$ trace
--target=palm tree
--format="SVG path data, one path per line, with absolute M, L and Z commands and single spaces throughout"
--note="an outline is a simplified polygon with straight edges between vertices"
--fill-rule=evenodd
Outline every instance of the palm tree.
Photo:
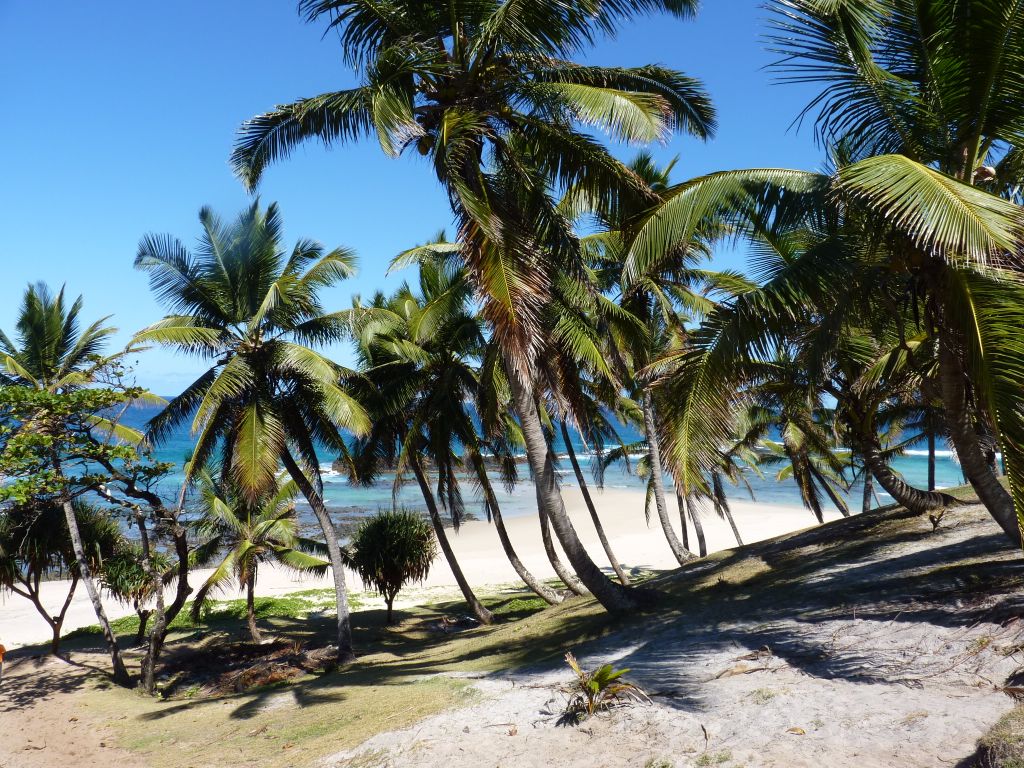
M 553 451 L 555 431 L 559 432 L 583 498 L 602 547 L 620 583 L 628 587 L 630 581 L 611 546 L 577 457 L 567 422 L 571 422 L 584 440 L 600 455 L 607 441 L 623 444 L 605 410 L 619 408 L 621 397 L 621 383 L 606 360 L 604 347 L 597 323 L 602 307 L 609 302 L 601 295 L 593 277 L 584 270 L 581 276 L 562 274 L 554 282 L 551 300 L 545 308 L 543 323 L 550 340 L 548 352 L 537 366 L 538 382 L 543 384 L 547 397 L 543 416 Z M 618 313 L 619 323 L 638 322 L 626 313 Z M 551 562 L 558 572 L 556 555 Z M 550 557 L 553 550 L 544 542 Z M 571 582 L 569 588 L 577 591 Z
M 622 587 L 609 582 L 584 549 L 564 509 L 536 406 L 535 368 L 545 342 L 539 319 L 555 273 L 578 261 L 578 242 L 548 196 L 548 186 L 582 189 L 610 211 L 624 199 L 650 197 L 640 180 L 577 126 L 592 125 L 630 143 L 662 139 L 677 129 L 705 137 L 713 129 L 713 112 L 698 82 L 658 65 L 630 68 L 581 65 L 570 60 L 602 34 L 614 32 L 626 18 L 662 9 L 683 17 L 694 12 L 694 0 L 582 0 L 571 5 L 557 0 L 440 3 L 400 0 L 366 3 L 356 0 L 304 0 L 300 6 L 310 21 L 324 20 L 339 36 L 345 60 L 357 68 L 363 81 L 358 87 L 297 101 L 246 122 L 231 159 L 240 177 L 252 188 L 269 164 L 287 156 L 298 145 L 313 138 L 337 145 L 375 134 L 385 152 L 394 157 L 413 146 L 428 157 L 454 211 L 468 271 L 503 357 L 542 513 L 547 515 L 574 569 L 600 602 L 611 611 L 633 608 L 634 600 Z
M 649 385 L 644 369 L 669 349 L 677 351 L 687 348 L 687 325 L 709 311 L 714 304 L 708 297 L 709 291 L 745 284 L 734 276 L 699 268 L 698 263 L 709 256 L 708 241 L 719 227 L 713 219 L 691 233 L 689 240 L 666 244 L 663 254 L 647 263 L 642 271 L 628 270 L 624 245 L 635 222 L 648 208 L 620 206 L 615 217 L 600 217 L 606 230 L 588 238 L 586 253 L 598 290 L 614 294 L 616 304 L 603 304 L 598 326 L 605 343 L 606 357 L 636 403 L 645 444 L 645 468 L 649 470 L 649 499 L 653 500 L 663 532 L 677 561 L 682 565 L 693 559 L 693 555 L 677 537 L 668 514 L 660 434 L 661 428 L 656 393 Z M 630 169 L 658 196 L 668 189 L 674 161 L 660 168 L 649 153 L 639 153 L 630 164 Z M 703 486 L 693 487 L 683 483 L 680 491 L 685 497 L 711 494 Z M 685 504 L 700 536 L 703 540 L 695 506 Z M 686 536 L 685 519 L 681 529 Z M 716 504 L 720 511 L 728 509 Z
M 779 350 L 767 366 L 769 372 L 753 390 L 754 406 L 764 427 L 775 427 L 779 436 L 778 441 L 762 437 L 761 444 L 766 452 L 759 461 L 764 466 L 783 464 L 776 476 L 777 480 L 791 479 L 796 483 L 803 503 L 820 523 L 824 522 L 822 493 L 826 496 L 844 517 L 851 514 L 843 494 L 849 489 L 844 473 L 849 461 L 848 453 L 838 449 L 832 424 L 834 416 L 823 401 L 823 390 L 816 382 L 807 380 L 805 361 L 795 360 L 785 351 Z
M 440 512 L 443 507 L 457 533 L 464 511 L 459 474 L 462 463 L 455 450 L 460 446 L 478 446 L 477 431 L 468 407 L 478 389 L 478 378 L 471 361 L 481 356 L 485 346 L 482 323 L 469 307 L 471 291 L 463 272 L 424 261 L 420 268 L 419 297 L 405 284 L 390 299 L 378 294 L 364 311 L 359 338 L 360 373 L 350 378 L 350 389 L 371 415 L 373 425 L 368 433 L 351 444 L 345 453 L 352 480 L 366 484 L 374 483 L 383 469 L 394 468 L 396 495 L 407 472 L 411 472 L 420 489 L 440 547 L 471 611 L 484 624 L 493 622 L 493 614 L 478 600 L 454 553 Z M 436 475 L 436 489 L 431 487 L 424 458 Z
M 488 470 L 488 458 L 484 456 L 485 451 L 490 454 L 490 463 L 495 464 L 506 490 L 511 493 L 518 481 L 518 455 L 523 449 L 522 432 L 510 413 L 508 384 L 500 365 L 497 364 L 498 354 L 494 344 L 490 342 L 485 350 L 478 375 L 479 383 L 475 409 L 481 423 L 481 439 L 479 444 L 463 446 L 474 481 L 480 487 L 488 521 L 493 521 L 505 554 L 522 581 L 539 596 L 551 605 L 561 603 L 563 596 L 542 582 L 527 569 L 518 556 L 508 535 L 498 500 Z M 555 572 L 569 590 L 576 594 L 583 594 L 582 585 L 566 570 L 555 551 L 546 519 L 541 514 L 540 519 L 543 546 Z
M 233 582 L 245 590 L 248 628 L 254 644 L 263 642 L 255 617 L 255 589 L 260 565 L 276 563 L 299 572 L 323 574 L 330 564 L 310 553 L 324 548 L 312 541 L 299 536 L 297 517 L 294 502 L 299 490 L 294 482 L 280 478 L 271 492 L 254 503 L 248 496 L 227 484 L 217 482 L 207 469 L 200 477 L 201 516 L 195 524 L 205 543 L 197 554 L 197 562 L 205 565 L 218 556 L 220 561 L 196 593 L 191 610 L 193 620 L 198 620 L 211 594 Z
M 788 79 L 821 86 L 804 115 L 815 115 L 819 138 L 827 145 L 842 147 L 845 158 L 830 175 L 769 168 L 711 174 L 668 189 L 664 203 L 636 228 L 630 259 L 636 269 L 662 252 L 665 244 L 681 240 L 711 213 L 754 211 L 754 223 L 799 218 L 818 227 L 855 216 L 860 219 L 861 238 L 837 238 L 810 251 L 770 279 L 767 292 L 742 302 L 746 321 L 790 323 L 811 302 L 835 321 L 854 303 L 883 287 L 917 309 L 920 330 L 938 345 L 938 367 L 932 383 L 941 396 L 951 441 L 977 494 L 1010 539 L 1020 542 L 1020 513 L 1024 513 L 1024 420 L 1019 383 L 1024 364 L 1024 350 L 1018 329 L 1023 318 L 1020 254 L 1024 248 L 1024 209 L 1020 208 L 1022 168 L 1021 126 L 1024 121 L 1024 85 L 1016 72 L 1024 51 L 1024 7 L 1010 0 L 932 0 L 921 3 L 885 0 L 869 3 L 776 0 L 775 43 Z M 721 377 L 737 360 L 727 349 L 743 348 L 738 325 L 719 325 L 706 353 L 689 361 L 691 394 L 680 404 L 674 440 L 676 457 L 693 472 L 710 461 L 714 438 L 728 425 Z M 1007 460 L 1010 493 L 1000 484 L 990 465 L 983 434 L 997 434 Z M 866 280 L 864 268 L 883 264 L 889 271 L 883 283 Z M 785 243 L 763 239 L 769 248 Z
M 66 303 L 63 288 L 54 296 L 44 283 L 28 286 L 16 322 L 16 342 L 0 330 L 0 353 L 3 357 L 4 370 L 0 375 L 0 385 L 26 387 L 54 394 L 65 394 L 95 383 L 97 378 L 118 356 L 102 357 L 99 352 L 116 329 L 105 324 L 106 318 L 95 321 L 84 328 L 80 327 L 83 302 L 80 295 L 69 307 Z M 75 555 L 77 571 L 85 587 L 111 653 L 114 681 L 127 686 L 129 677 L 108 619 L 93 574 L 72 500 L 64 499 L 61 503 L 64 519 Z M 104 419 L 95 416 L 94 421 L 98 427 L 108 426 L 120 436 L 138 444 L 142 436 L 122 427 L 114 428 Z M 51 459 L 53 472 L 62 477 L 60 456 L 54 448 Z
M 179 240 L 167 235 L 146 235 L 140 244 L 135 266 L 149 273 L 151 289 L 171 313 L 135 336 L 138 342 L 159 344 L 209 361 L 210 367 L 148 424 L 149 439 L 158 442 L 190 419 L 197 443 L 186 469 L 186 483 L 191 483 L 219 448 L 224 477 L 246 501 L 254 505 L 275 489 L 281 463 L 312 509 L 325 539 L 336 594 L 338 657 L 343 663 L 353 657 L 347 590 L 337 533 L 324 500 L 317 447 L 339 450 L 345 445 L 340 429 L 362 434 L 369 427 L 364 409 L 338 386 L 344 371 L 313 348 L 343 339 L 350 319 L 346 313 L 325 314 L 317 293 L 353 273 L 353 253 L 341 248 L 327 252 L 316 242 L 301 239 L 288 254 L 281 245 L 282 222 L 276 203 L 263 210 L 257 201 L 226 225 L 207 207 L 200 211 L 201 234 L 198 248 L 191 254 Z

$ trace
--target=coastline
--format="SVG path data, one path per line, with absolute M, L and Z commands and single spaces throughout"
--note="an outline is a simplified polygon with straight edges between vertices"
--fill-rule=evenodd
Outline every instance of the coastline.
M 644 518 L 644 490 L 637 488 L 609 488 L 592 491 L 597 509 L 617 557 L 627 570 L 667 570 L 677 567 L 654 512 L 649 526 Z M 492 525 L 482 520 L 465 522 L 456 534 L 449 529 L 450 540 L 461 567 L 474 589 L 516 583 L 519 579 L 505 556 Z M 730 508 L 745 544 L 816 525 L 812 513 L 800 506 L 785 506 L 747 501 L 730 501 Z M 9 649 L 50 641 L 49 629 L 29 600 L 8 593 L 0 599 L 0 641 Z M 515 515 L 504 519 L 510 538 L 521 560 L 539 579 L 555 578 L 542 546 L 538 521 L 535 515 Z M 259 571 L 256 596 L 276 596 L 302 590 L 331 588 L 331 578 L 302 575 L 275 566 Z M 566 485 L 562 490 L 566 508 L 580 537 L 594 561 L 606 571 L 611 572 L 578 487 Z M 729 526 L 707 505 L 701 516 L 709 553 L 737 546 Z M 85 590 L 80 584 L 65 619 L 63 633 L 97 623 Z M 426 581 L 406 591 L 410 598 L 420 589 L 457 589 L 454 577 L 442 556 L 434 564 Z M 56 610 L 66 594 L 67 582 L 56 581 L 43 584 L 43 603 L 49 609 Z M 103 603 L 111 620 L 133 614 L 132 608 L 105 597 Z M 365 591 L 356 574 L 347 572 L 346 579 L 353 594 Z M 238 589 L 227 589 L 215 595 L 217 601 L 244 597 Z M 198 569 L 190 575 L 193 589 L 203 582 L 210 569 Z M 678 534 L 679 518 L 674 499 L 670 498 L 670 515 Z M 692 525 L 689 532 L 691 549 L 697 551 Z M 840 518 L 839 512 L 826 511 L 826 520 Z

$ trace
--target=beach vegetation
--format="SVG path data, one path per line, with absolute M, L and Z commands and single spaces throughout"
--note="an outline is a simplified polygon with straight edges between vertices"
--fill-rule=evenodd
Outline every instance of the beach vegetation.
M 137 647 L 144 642 L 149 621 L 153 613 L 152 605 L 155 600 L 157 588 L 163 588 L 173 579 L 176 572 L 174 560 L 162 552 L 156 551 L 151 553 L 152 566 L 161 576 L 158 582 L 154 581 L 149 571 L 144 565 L 146 558 L 140 545 L 125 540 L 112 555 L 104 559 L 98 573 L 103 589 L 118 601 L 131 606 L 135 612 L 137 623 L 134 643 Z M 118 633 L 118 621 L 110 623 L 114 633 Z
M 579 240 L 551 198 L 550 187 L 574 190 L 608 213 L 627 200 L 654 201 L 648 188 L 583 127 L 591 127 L 623 142 L 640 143 L 666 139 L 676 131 L 707 138 L 715 128 L 715 115 L 703 86 L 694 79 L 664 66 L 606 67 L 576 63 L 573 58 L 634 16 L 660 11 L 688 18 L 697 9 L 694 2 L 605 2 L 586 0 L 567 13 L 562 5 L 542 3 L 524 17 L 502 1 L 444 6 L 410 0 L 389 1 L 386 17 L 361 4 L 308 0 L 299 5 L 308 20 L 338 29 L 342 57 L 358 71 L 358 86 L 293 102 L 250 119 L 241 127 L 231 161 L 247 188 L 255 188 L 268 165 L 286 159 L 298 146 L 313 139 L 339 146 L 375 135 L 385 153 L 394 158 L 416 145 L 447 193 L 458 228 L 459 253 L 496 346 L 497 364 L 504 368 L 533 478 L 540 513 L 547 519 L 580 581 L 612 612 L 634 610 L 637 600 L 624 586 L 611 582 L 589 556 L 566 515 L 538 408 L 542 380 L 537 369 L 545 354 L 544 307 L 560 274 L 581 263 Z
M 201 209 L 199 247 L 191 253 L 174 236 L 150 234 L 141 239 L 135 265 L 149 274 L 151 289 L 169 312 L 164 319 L 137 333 L 135 343 L 162 345 L 205 360 L 211 365 L 148 424 L 147 439 L 158 442 L 177 426 L 190 422 L 196 437 L 195 449 L 186 469 L 186 484 L 195 479 L 220 447 L 225 451 L 220 471 L 251 504 L 272 491 L 281 465 L 312 509 L 321 530 L 337 594 L 337 652 L 339 661 L 349 661 L 353 655 L 347 590 L 337 533 L 323 499 L 317 445 L 343 450 L 342 428 L 360 435 L 370 427 L 364 409 L 339 384 L 344 369 L 315 349 L 345 338 L 349 314 L 324 311 L 319 292 L 352 274 L 355 256 L 345 248 L 326 249 L 314 240 L 302 239 L 288 252 L 281 243 L 283 220 L 275 203 L 264 209 L 257 200 L 227 224 L 209 208 Z
M 195 594 L 191 609 L 193 621 L 200 617 L 211 594 L 233 582 L 245 592 L 247 626 L 253 643 L 259 643 L 263 640 L 256 621 L 255 592 L 259 568 L 263 564 L 276 564 L 300 573 L 324 574 L 330 564 L 315 553 L 324 551 L 323 545 L 299 535 L 297 517 L 294 503 L 299 491 L 295 483 L 280 476 L 268 494 L 253 501 L 249 495 L 240 492 L 229 483 L 217 482 L 213 472 L 204 470 L 199 479 L 199 497 L 203 516 L 194 525 L 204 542 L 195 552 L 196 566 L 216 565 Z
M 617 670 L 610 664 L 604 664 L 589 672 L 583 670 L 573 654 L 570 652 L 565 654 L 565 660 L 576 677 L 566 688 L 569 698 L 560 719 L 562 723 L 575 725 L 601 712 L 606 712 L 614 707 L 632 703 L 649 703 L 649 699 L 644 691 L 638 686 L 623 679 L 624 675 L 628 674 L 628 669 Z
M 389 626 L 393 621 L 393 604 L 398 592 L 407 585 L 425 580 L 437 555 L 437 546 L 432 526 L 418 514 L 405 510 L 391 510 L 380 512 L 360 524 L 345 552 L 345 560 L 359 575 L 361 579 L 383 597 L 387 607 L 386 622 Z
M 64 521 L 64 511 L 59 505 L 41 506 L 12 505 L 7 507 L 0 517 L 0 590 L 29 600 L 51 631 L 50 653 L 59 654 L 64 621 L 81 581 L 78 560 Z M 115 564 L 118 551 L 127 545 L 117 525 L 104 512 L 77 500 L 72 506 L 91 572 L 101 574 L 101 580 L 105 578 L 107 564 Z M 43 601 L 42 588 L 45 582 L 64 578 L 65 593 L 55 611 L 48 610 Z

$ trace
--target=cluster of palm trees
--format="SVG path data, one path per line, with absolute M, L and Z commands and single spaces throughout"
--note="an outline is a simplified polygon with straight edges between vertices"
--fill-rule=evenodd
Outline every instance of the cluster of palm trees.
M 621 276 L 611 278 L 626 299 L 639 296 L 639 318 L 654 355 L 601 356 L 623 391 L 638 379 L 658 518 L 667 522 L 658 440 L 684 500 L 713 493 L 732 474 L 752 436 L 773 422 L 782 427 L 781 447 L 809 505 L 833 493 L 840 459 L 829 449 L 826 430 L 844 439 L 870 473 L 897 499 L 917 509 L 949 503 L 945 496 L 910 489 L 884 466 L 899 421 L 937 412 L 970 483 L 1009 537 L 1020 541 L 1022 413 L 1019 383 L 1024 350 L 1016 332 L 1024 219 L 1021 207 L 1024 30 L 1019 3 L 885 0 L 775 0 L 772 40 L 785 78 L 821 86 L 808 110 L 835 166 L 829 174 L 766 168 L 723 172 L 669 186 L 619 162 L 581 126 L 594 126 L 620 142 L 650 142 L 680 131 L 706 138 L 714 129 L 714 113 L 699 83 L 665 67 L 611 68 L 578 64 L 571 59 L 628 18 L 651 11 L 690 15 L 693 2 L 448 2 L 307 0 L 299 5 L 309 19 L 337 32 L 344 58 L 363 78 L 359 86 L 280 106 L 245 123 L 231 160 L 250 188 L 269 166 L 309 139 L 340 145 L 373 134 L 392 157 L 412 147 L 428 158 L 458 221 L 458 253 L 478 300 L 506 380 L 536 488 L 538 503 L 582 583 L 610 611 L 636 604 L 628 589 L 607 579 L 584 550 L 561 501 L 542 417 L 545 392 L 577 423 L 585 420 L 557 350 L 558 337 L 543 324 L 567 282 L 602 306 L 607 295 L 589 281 L 588 249 L 573 224 L 584 211 L 603 224 L 621 252 Z M 679 322 L 678 305 L 690 298 L 669 294 L 673 319 L 659 318 L 657 283 L 723 235 L 746 237 L 755 249 L 755 283 L 734 285 L 695 325 Z M 1010 490 L 997 479 L 995 445 L 1005 457 Z
M 251 525 L 274 522 L 283 478 L 313 509 L 336 589 L 338 658 L 353 658 L 342 546 L 324 499 L 318 450 L 334 453 L 353 482 L 373 483 L 386 471 L 419 487 L 439 544 L 471 609 L 483 623 L 493 619 L 460 570 L 446 528 L 462 520 L 464 485 L 478 489 L 508 558 L 527 585 L 552 604 L 562 596 L 525 569 L 504 528 L 493 476 L 513 485 L 522 454 L 532 479 L 545 549 L 567 590 L 590 593 L 610 612 L 632 611 L 651 596 L 631 585 L 603 528 L 573 446 L 572 431 L 597 452 L 597 474 L 614 461 L 635 461 L 648 483 L 648 504 L 680 564 L 692 559 L 687 520 L 706 553 L 698 511 L 705 502 L 733 524 L 725 488 L 776 464 L 820 521 L 827 503 L 849 514 L 845 493 L 854 477 L 864 480 L 866 508 L 874 481 L 906 508 L 922 512 L 944 509 L 953 499 L 933 488 L 915 489 L 890 468 L 891 459 L 919 440 L 948 439 L 978 497 L 1009 537 L 1019 543 L 1024 497 L 1024 336 L 1024 198 L 1024 5 L 1005 0 L 772 0 L 773 40 L 785 78 L 821 86 L 808 111 L 831 161 L 828 172 L 759 168 L 714 173 L 678 183 L 646 153 L 622 163 L 588 129 L 641 146 L 681 133 L 708 139 L 716 128 L 714 111 L 701 83 L 665 66 L 601 67 L 573 60 L 632 16 L 659 11 L 689 17 L 694 0 L 302 0 L 307 19 L 337 33 L 344 59 L 360 76 L 359 86 L 282 105 L 243 124 L 231 161 L 248 188 L 304 141 L 341 145 L 373 136 L 390 157 L 417 150 L 449 196 L 457 231 L 397 256 L 393 268 L 416 266 L 419 277 L 397 290 L 334 312 L 321 304 L 319 291 L 353 273 L 353 254 L 305 240 L 283 249 L 279 211 L 255 203 L 229 224 L 203 209 L 199 246 L 191 251 L 171 236 L 146 236 L 135 260 L 169 314 L 135 336 L 135 345 L 160 344 L 209 361 L 210 367 L 151 421 L 147 436 L 155 443 L 189 422 L 197 437 L 186 486 L 214 465 L 218 477 L 205 480 L 251 511 Z M 611 578 L 585 548 L 561 498 L 554 447 L 560 435 L 616 578 Z M 708 269 L 707 258 L 724 237 L 748 244 L 751 269 L 743 275 Z M 306 568 L 318 565 L 287 523 L 273 542 Z M 327 358 L 324 346 L 353 340 L 359 364 L 351 371 Z M 261 551 L 248 563 L 227 563 L 250 581 Z M 643 440 L 624 444 L 619 423 L 633 424 Z M 668 509 L 674 490 L 683 540 Z M 251 536 L 233 523 L 223 535 Z

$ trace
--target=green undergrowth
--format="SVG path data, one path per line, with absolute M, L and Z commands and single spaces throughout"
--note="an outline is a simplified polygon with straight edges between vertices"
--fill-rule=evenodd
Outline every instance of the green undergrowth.
M 257 597 L 254 602 L 257 620 L 300 619 L 315 613 L 333 612 L 335 604 L 334 591 L 330 589 L 311 589 L 273 597 Z M 168 628 L 173 632 L 233 628 L 246 619 L 246 603 L 244 599 L 223 601 L 210 601 L 203 609 L 198 621 L 193 620 L 191 613 L 193 602 L 189 600 Z M 138 632 L 139 618 L 133 614 L 110 622 L 112 629 L 119 636 L 133 636 Z M 77 629 L 65 635 L 66 639 L 92 638 L 101 635 L 100 626 L 94 624 Z M 350 608 L 357 611 L 364 603 L 357 595 L 349 595 Z
M 1018 705 L 999 720 L 982 738 L 979 742 L 978 766 L 985 768 L 1024 768 L 1024 706 Z

